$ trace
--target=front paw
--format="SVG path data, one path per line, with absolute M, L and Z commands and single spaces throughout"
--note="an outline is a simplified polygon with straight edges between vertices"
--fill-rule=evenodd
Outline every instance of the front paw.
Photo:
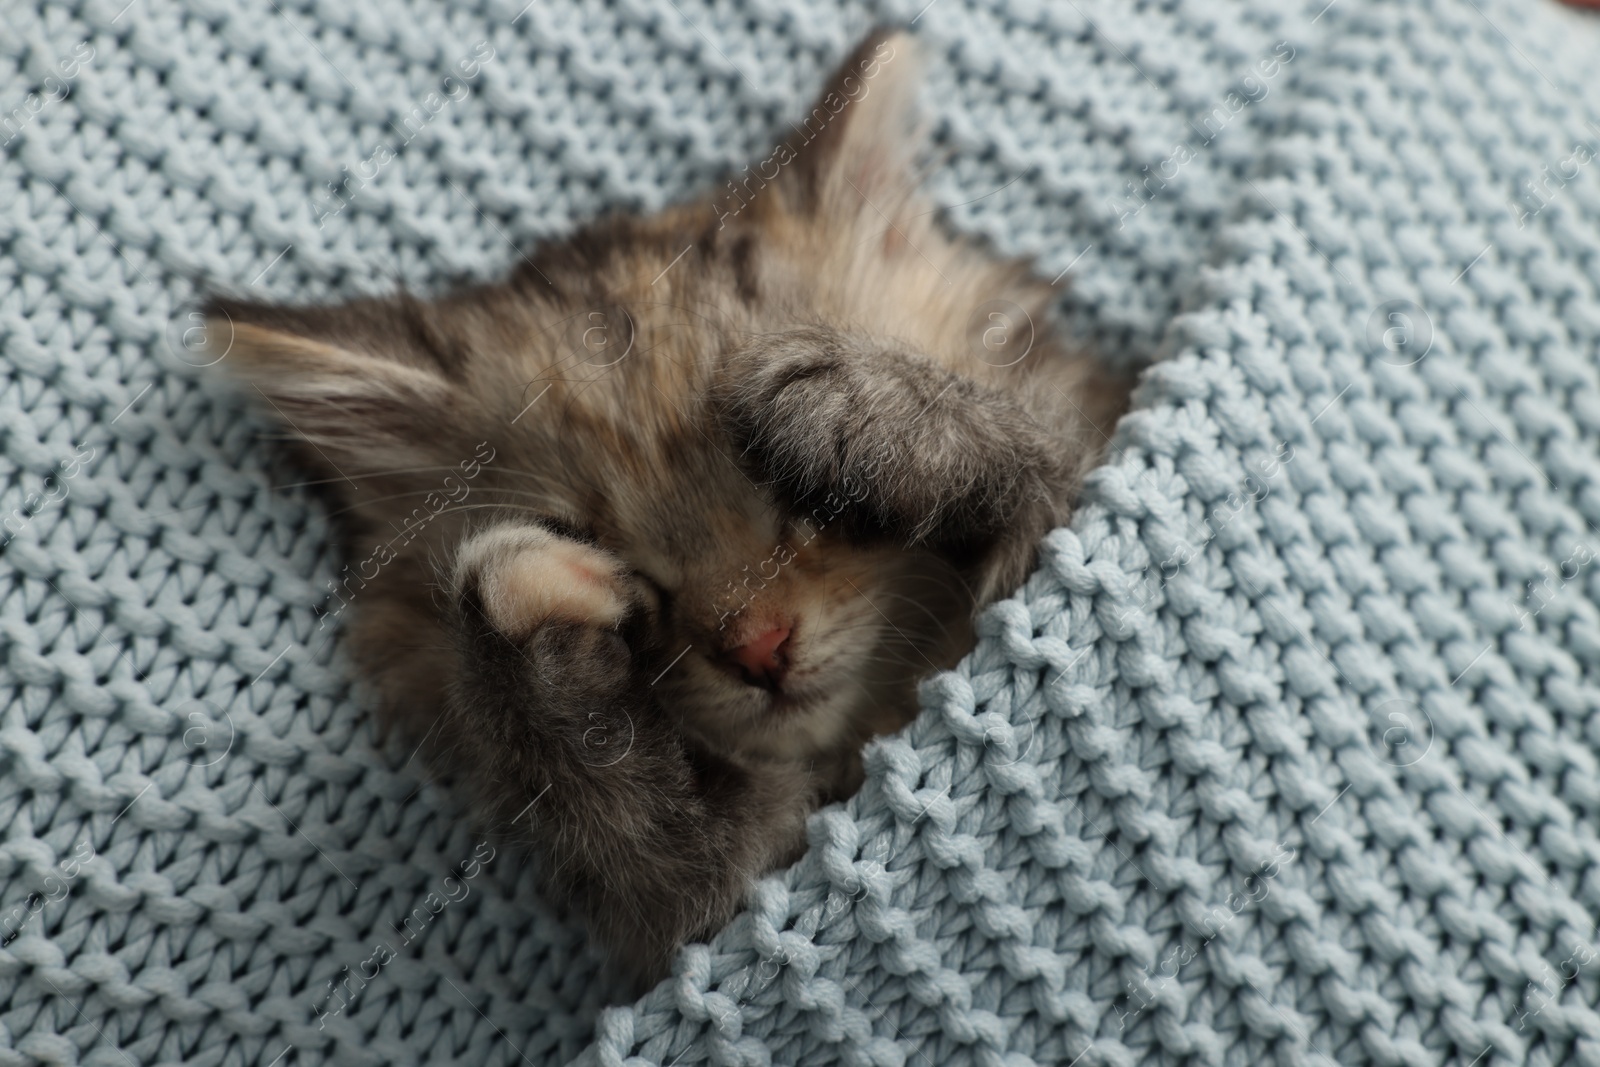
M 464 676 L 459 687 L 479 692 L 514 693 L 518 700 L 559 712 L 591 710 L 621 697 L 637 674 L 636 658 L 642 597 L 634 579 L 614 556 L 596 547 L 529 524 L 503 524 L 474 535 L 457 552 L 450 585 L 464 647 Z
M 1052 452 L 1041 428 L 1012 397 L 913 353 L 874 345 L 849 335 L 821 329 L 796 331 L 763 339 L 729 361 L 718 390 L 716 411 L 720 427 L 783 500 L 798 516 L 840 522 L 855 535 L 889 534 L 909 543 L 945 547 L 980 546 L 1010 528 L 1022 508 L 1048 504 Z

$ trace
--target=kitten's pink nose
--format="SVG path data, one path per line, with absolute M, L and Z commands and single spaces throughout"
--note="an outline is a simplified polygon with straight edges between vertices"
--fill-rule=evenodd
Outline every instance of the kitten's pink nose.
M 791 627 L 778 627 L 762 633 L 741 646 L 729 650 L 723 654 L 739 671 L 747 683 L 771 690 L 778 689 L 788 671 L 788 646 Z

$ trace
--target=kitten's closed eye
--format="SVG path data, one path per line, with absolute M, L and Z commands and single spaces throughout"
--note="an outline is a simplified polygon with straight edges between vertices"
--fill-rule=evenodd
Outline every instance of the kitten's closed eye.
M 861 744 L 913 715 L 917 680 L 966 652 L 974 613 L 1025 577 L 1041 534 L 1068 517 L 1074 493 L 1126 399 L 1126 388 L 1059 341 L 1050 321 L 1051 288 L 1026 269 L 943 232 L 914 186 L 916 58 L 908 37 L 877 33 L 860 47 L 754 178 L 647 218 L 614 218 L 544 248 L 510 280 L 426 301 L 403 295 L 325 308 L 280 308 L 217 300 L 235 341 L 226 363 L 256 384 L 334 490 L 360 578 L 335 592 L 351 602 L 348 645 L 384 696 L 383 719 L 423 745 L 433 766 L 474 792 L 485 820 L 536 837 L 552 896 L 578 907 L 637 975 L 660 974 L 675 946 L 728 920 L 750 878 L 798 855 L 806 814 L 859 782 Z M 973 315 L 999 301 L 1033 322 L 1028 350 L 999 366 L 971 343 Z M 471 479 L 441 496 L 439 479 L 470 465 Z M 513 818 L 537 797 L 544 813 L 536 823 Z

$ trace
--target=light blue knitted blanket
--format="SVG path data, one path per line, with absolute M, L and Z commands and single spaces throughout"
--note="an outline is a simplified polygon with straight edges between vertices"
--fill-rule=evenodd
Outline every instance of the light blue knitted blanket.
M 1600 610 L 1600 110 L 1598 29 L 1539 0 L 1163 0 L 921 0 L 877 6 L 708 0 L 336 4 L 306 0 L 10 0 L 0 18 L 0 1065 L 598 1064 L 1101 1065 L 1169 1064 L 1600 1065 Z M 485 845 L 404 752 L 380 754 L 321 612 L 335 565 L 325 517 L 239 395 L 206 369 L 189 301 L 202 278 L 267 299 L 311 299 L 503 273 L 532 245 L 610 207 L 657 207 L 756 156 L 869 24 L 910 21 L 931 52 L 927 105 L 947 154 L 930 181 L 952 224 L 1039 259 L 1075 329 L 1112 360 L 1157 360 L 1070 530 L 1056 531 L 1027 587 L 986 614 L 981 644 L 960 669 L 926 684 L 922 718 L 872 749 L 864 791 L 812 821 L 810 854 L 753 891 L 747 910 L 711 944 L 686 948 L 673 978 L 630 1006 L 597 978 L 598 956 L 536 900 L 528 859 Z

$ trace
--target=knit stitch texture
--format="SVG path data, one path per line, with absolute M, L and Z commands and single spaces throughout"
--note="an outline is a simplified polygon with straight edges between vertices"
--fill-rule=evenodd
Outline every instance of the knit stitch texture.
M 536 2 L 126 0 L 14 1 L 0 18 L 0 1042 L 0 1065 L 639 1064 L 968 1065 L 1600 1065 L 1600 569 L 1600 128 L 1593 68 L 1600 31 L 1537 0 L 1067 0 Z M 926 101 L 943 155 L 929 182 L 953 225 L 1064 273 L 1062 314 L 1108 360 L 1154 362 L 1071 528 L 1054 532 L 1025 588 L 984 615 L 980 645 L 959 669 L 928 681 L 916 724 L 871 746 L 864 790 L 813 819 L 807 857 L 761 883 L 726 931 L 682 952 L 672 978 L 632 1004 L 599 980 L 597 953 L 538 902 L 527 857 L 485 850 L 445 793 L 376 741 L 323 612 L 336 565 L 326 516 L 221 368 L 203 368 L 190 301 L 207 281 L 271 300 L 312 300 L 502 274 L 530 247 L 610 208 L 651 209 L 760 154 L 869 25 L 912 21 L 930 56 Z M 382 941 L 398 949 L 348 1002 L 327 992 Z M 326 185 L 378 158 L 391 157 L 338 211 Z

